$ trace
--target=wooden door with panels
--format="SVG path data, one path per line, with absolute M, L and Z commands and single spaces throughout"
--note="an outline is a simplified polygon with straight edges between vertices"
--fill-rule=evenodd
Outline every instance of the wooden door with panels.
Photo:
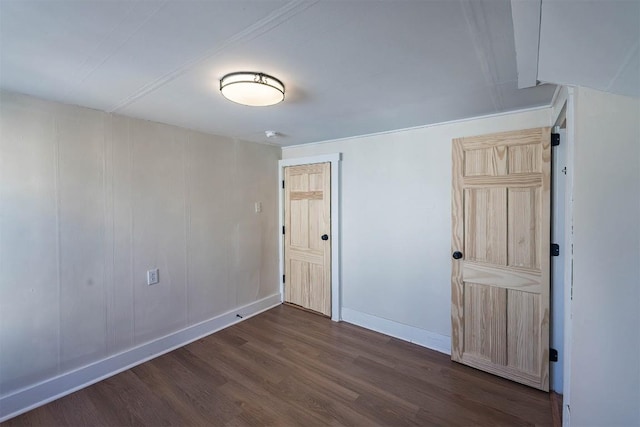
M 329 238 L 331 234 L 331 163 L 320 163 L 285 167 L 284 172 L 285 213 L 284 240 L 284 253 L 285 267 L 284 288 L 285 300 L 284 301 L 331 317 L 331 244 Z
M 520 131 L 453 139 L 452 239 L 452 360 L 546 391 L 549 387 L 549 303 L 550 281 L 550 181 L 551 147 L 549 127 Z

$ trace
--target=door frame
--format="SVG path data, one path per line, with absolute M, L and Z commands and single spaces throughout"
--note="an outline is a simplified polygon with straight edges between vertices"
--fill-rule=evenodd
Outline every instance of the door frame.
M 573 277 L 573 183 L 575 151 L 575 92 L 572 86 L 559 86 L 551 104 L 551 118 L 552 126 L 559 125 L 566 119 L 566 165 L 567 169 L 565 193 L 565 227 L 564 240 L 560 250 L 565 250 L 564 271 L 564 305 L 563 368 L 563 407 L 562 422 L 563 426 L 570 426 L 571 382 L 572 336 L 572 299 Z
M 552 147 L 552 165 L 551 186 L 552 190 L 551 215 L 551 243 L 560 244 L 560 250 L 558 255 L 551 258 L 550 305 L 550 348 L 555 348 L 558 352 L 558 362 L 550 362 L 550 390 L 562 395 L 564 356 L 564 309 L 565 303 L 564 274 L 565 260 L 567 253 L 564 239 L 566 234 L 564 227 L 565 213 L 566 171 L 566 148 L 567 144 L 566 129 L 560 129 L 561 121 L 552 127 L 552 133 L 559 133 L 560 145 Z M 565 167 L 563 174 L 561 167 Z M 560 270 L 563 274 L 558 274 Z
M 284 283 L 282 279 L 285 271 L 284 258 L 284 244 L 281 231 L 284 225 L 284 191 L 282 187 L 282 182 L 284 178 L 284 167 L 320 163 L 331 163 L 331 236 L 330 240 L 331 248 L 331 320 L 336 321 L 341 320 L 340 246 L 340 169 L 341 153 L 329 154 L 279 160 L 278 165 L 279 223 L 278 231 L 279 235 L 279 288 L 282 302 L 284 302 Z

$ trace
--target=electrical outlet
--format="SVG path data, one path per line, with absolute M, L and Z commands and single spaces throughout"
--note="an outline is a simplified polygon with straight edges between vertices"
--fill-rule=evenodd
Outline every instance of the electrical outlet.
M 159 281 L 159 269 L 152 269 L 147 271 L 147 284 L 150 285 L 157 284 Z
M 255 213 L 259 213 L 262 212 L 262 203 L 260 202 L 255 202 Z

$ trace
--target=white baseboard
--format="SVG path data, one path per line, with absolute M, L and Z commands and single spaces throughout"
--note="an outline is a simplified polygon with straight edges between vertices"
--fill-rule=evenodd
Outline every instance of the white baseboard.
M 431 349 L 446 354 L 451 354 L 451 338 L 447 336 L 435 333 L 422 329 L 375 316 L 347 308 L 342 307 L 342 320 L 375 331 Z
M 281 304 L 281 295 L 278 293 L 235 309 L 210 319 L 175 332 L 165 336 L 95 362 L 77 369 L 46 380 L 6 396 L 0 398 L 0 422 L 4 421 L 95 383 L 206 336 Z

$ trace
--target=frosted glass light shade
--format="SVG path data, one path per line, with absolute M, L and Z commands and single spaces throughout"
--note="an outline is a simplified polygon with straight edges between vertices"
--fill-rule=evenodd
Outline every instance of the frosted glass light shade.
M 285 88 L 283 83 L 279 80 L 271 76 L 262 73 L 254 72 L 236 72 L 224 76 L 220 81 L 220 90 L 223 96 L 231 101 L 248 106 L 267 106 L 276 104 L 284 100 Z

